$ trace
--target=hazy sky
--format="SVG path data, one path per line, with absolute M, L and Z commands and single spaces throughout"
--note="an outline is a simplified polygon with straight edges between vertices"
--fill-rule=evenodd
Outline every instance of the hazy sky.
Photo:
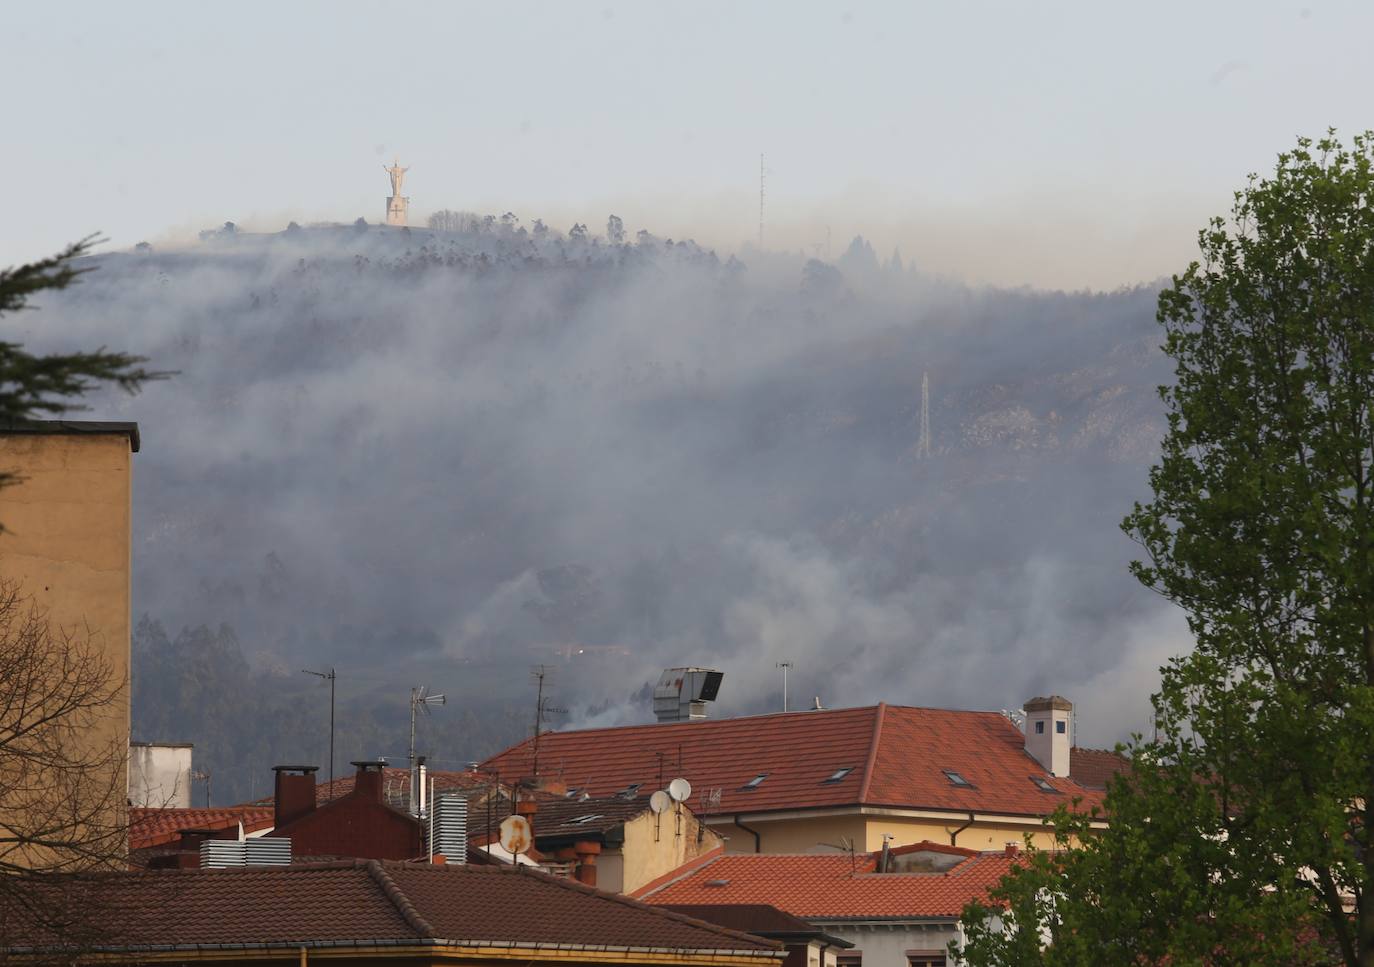
M 7 186 L 0 265 L 37 256 L 99 228 L 120 248 L 144 239 L 167 243 L 229 219 L 249 227 L 279 229 L 288 220 L 381 218 L 388 184 L 379 162 L 401 156 L 415 222 L 441 206 L 601 227 L 611 211 L 638 227 L 735 251 L 757 233 L 759 152 L 769 167 L 766 245 L 823 249 L 829 228 L 835 254 L 857 232 L 933 271 L 1000 283 L 1114 287 L 1181 268 L 1206 215 L 1223 210 L 1248 171 L 1266 169 L 1297 134 L 1371 127 L 1373 5 L 1353 2 L 1078 3 L 519 3 L 13 3 L 0 12 L 0 75 L 7 95 L 0 183 Z

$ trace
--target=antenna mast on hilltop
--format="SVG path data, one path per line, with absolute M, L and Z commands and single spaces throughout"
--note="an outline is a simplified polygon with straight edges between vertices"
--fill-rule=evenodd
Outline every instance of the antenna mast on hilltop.
M 761 253 L 763 249 L 764 229 L 765 172 L 764 156 L 761 152 L 760 157 L 759 182 L 759 215 L 758 238 L 758 247 Z
M 923 372 L 921 396 L 920 433 L 916 456 L 920 458 L 929 458 L 931 454 L 931 449 L 929 415 L 929 393 L 928 372 Z

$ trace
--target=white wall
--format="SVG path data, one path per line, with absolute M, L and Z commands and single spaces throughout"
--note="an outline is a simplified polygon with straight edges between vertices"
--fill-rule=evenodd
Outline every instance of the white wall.
M 960 936 L 957 921 L 893 921 L 872 923 L 830 922 L 813 918 L 806 918 L 829 934 L 855 943 L 855 951 L 840 951 L 841 955 L 862 952 L 862 967 L 907 967 L 907 951 L 945 951 L 947 944 Z M 957 961 L 949 960 L 949 965 L 955 965 Z
M 131 743 L 129 753 L 128 794 L 131 805 L 135 807 L 168 808 L 187 808 L 191 806 L 191 769 L 192 745 L 158 745 L 146 743 Z

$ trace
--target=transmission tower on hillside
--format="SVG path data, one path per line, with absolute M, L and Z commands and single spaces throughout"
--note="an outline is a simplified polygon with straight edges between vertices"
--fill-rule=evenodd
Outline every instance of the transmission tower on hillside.
M 931 454 L 931 444 L 929 414 L 929 391 L 928 372 L 923 372 L 921 396 L 920 427 L 920 432 L 916 456 L 920 458 L 929 458 Z
M 761 152 L 760 157 L 759 180 L 759 215 L 758 238 L 758 247 L 761 253 L 763 248 L 764 228 L 765 177 L 766 171 L 764 164 L 764 156 Z

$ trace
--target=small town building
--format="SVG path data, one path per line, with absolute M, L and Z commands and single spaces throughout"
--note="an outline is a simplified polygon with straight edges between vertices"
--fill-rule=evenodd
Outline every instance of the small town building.
M 959 919 L 964 906 L 972 900 L 986 900 L 989 892 L 1022 856 L 1012 848 L 987 853 L 928 842 L 866 853 L 763 855 L 721 853 L 703 860 L 674 877 L 639 891 L 638 897 L 672 909 L 687 910 L 697 905 L 769 904 L 803 920 L 824 933 L 847 941 L 853 948 L 837 951 L 838 967 L 946 967 L 948 943 L 961 938 Z
M 42 420 L 0 427 L 0 471 L 13 476 L 0 491 L 0 579 L 45 611 L 52 625 L 80 630 L 83 640 L 109 669 L 112 701 L 94 710 L 80 737 L 95 760 L 107 763 L 100 775 L 87 775 L 82 781 L 109 804 L 92 822 L 96 828 L 121 829 L 126 821 L 127 760 L 124 754 L 130 732 L 130 599 L 133 454 L 139 451 L 140 437 L 136 423 Z M 12 788 L 0 791 L 0 813 L 21 816 L 50 807 L 46 790 L 29 795 Z M 25 865 L 30 859 L 25 849 L 11 849 L 6 857 L 9 864 Z M 43 790 L 43 780 L 31 778 L 17 785 L 29 790 Z M 41 850 L 35 859 L 41 863 L 51 858 Z
M 854 947 L 852 943 L 832 935 L 805 921 L 768 904 L 693 904 L 689 905 L 664 905 L 660 908 L 783 943 L 787 951 L 784 967 L 837 967 L 839 956 Z
M 74 914 L 55 932 L 50 920 L 24 914 L 30 906 L 17 907 L 8 921 L 0 956 L 13 963 L 84 960 L 108 964 L 305 965 L 315 962 L 414 965 L 520 965 L 615 964 L 648 967 L 781 967 L 785 954 L 782 944 L 598 891 L 571 880 L 512 866 L 456 866 L 364 860 L 348 860 L 291 866 L 180 870 L 43 878 L 34 882 L 33 898 L 40 909 L 48 893 Z
M 1071 703 L 1052 695 L 1025 703 L 1025 733 L 1004 713 L 885 705 L 781 713 L 716 720 L 702 718 L 623 727 L 544 733 L 539 738 L 539 759 L 548 773 L 596 798 L 659 789 L 665 776 L 683 776 L 692 786 L 691 808 L 710 829 L 724 836 L 732 852 L 786 853 L 851 847 L 859 852 L 928 840 L 983 850 L 999 850 L 1028 836 L 1041 848 L 1053 845 L 1042 820 L 1062 804 L 1087 809 L 1101 804 L 1107 779 L 1127 763 L 1114 753 L 1074 747 Z M 531 776 L 535 765 L 532 738 L 489 758 L 481 768 L 507 776 Z

